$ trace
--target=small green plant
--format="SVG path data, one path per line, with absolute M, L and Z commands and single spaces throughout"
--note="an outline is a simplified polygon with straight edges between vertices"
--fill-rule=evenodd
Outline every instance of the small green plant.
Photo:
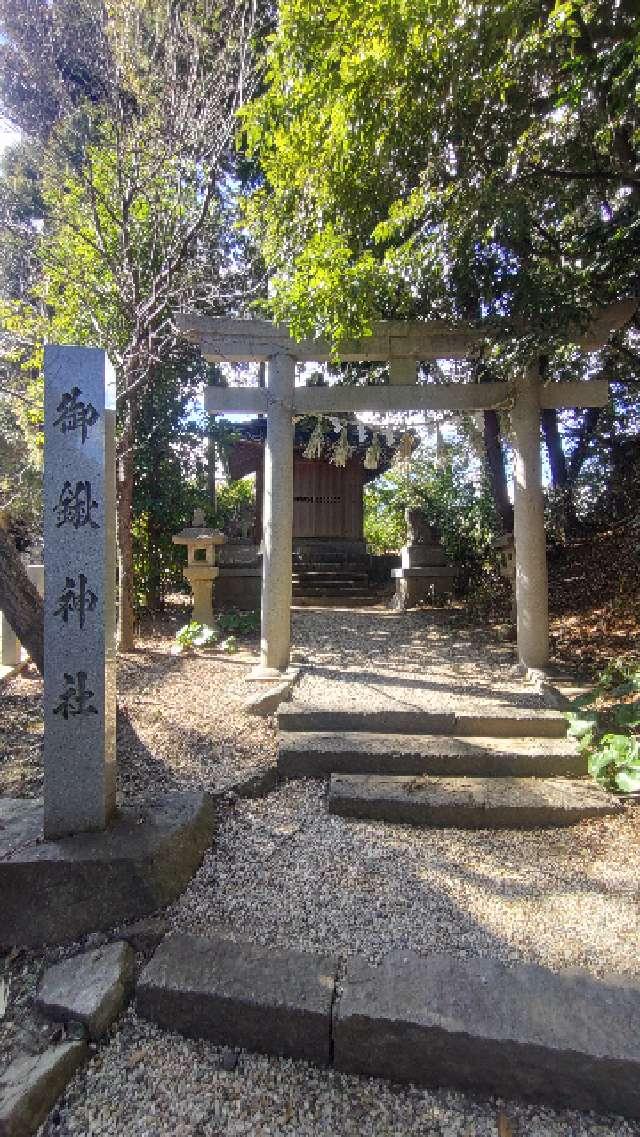
M 220 629 L 223 633 L 246 634 L 256 631 L 260 626 L 260 612 L 252 611 L 243 612 L 235 610 L 230 610 L 232 611 L 220 613 L 217 618 L 217 622 Z
M 220 643 L 219 648 L 227 654 L 234 654 L 239 650 L 237 638 L 234 635 L 230 635 Z
M 217 629 L 207 625 L 204 625 L 196 621 L 192 621 L 178 630 L 175 638 L 180 649 L 185 650 L 195 647 L 209 646 L 216 642 L 219 637 L 219 633 Z
M 589 773 L 607 789 L 620 793 L 640 793 L 640 699 L 628 698 L 640 692 L 640 667 L 613 660 L 600 675 L 592 691 L 574 700 L 566 716 L 569 722 L 568 734 L 579 741 L 581 748 L 587 757 Z
M 238 651 L 237 635 L 252 633 L 260 627 L 260 614 L 253 611 L 243 612 L 233 611 L 221 613 L 217 616 L 215 626 L 204 625 L 196 621 L 192 621 L 179 629 L 175 638 L 176 642 L 172 650 L 172 654 L 178 654 L 196 647 L 212 647 L 215 643 L 222 650 L 230 654 Z

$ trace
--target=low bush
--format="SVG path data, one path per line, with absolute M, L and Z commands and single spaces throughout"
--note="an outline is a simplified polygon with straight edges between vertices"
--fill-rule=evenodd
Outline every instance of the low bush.
M 640 667 L 613 660 L 599 676 L 592 691 L 574 700 L 567 714 L 569 725 L 568 736 L 578 739 L 588 761 L 589 773 L 604 787 L 616 793 L 640 794 L 640 699 L 633 697 L 640 693 Z

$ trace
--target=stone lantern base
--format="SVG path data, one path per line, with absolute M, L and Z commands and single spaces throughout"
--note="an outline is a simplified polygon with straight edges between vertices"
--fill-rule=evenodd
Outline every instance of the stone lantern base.
M 203 563 L 194 563 L 183 569 L 183 576 L 189 583 L 193 596 L 193 603 L 192 620 L 207 626 L 212 626 L 214 616 L 213 609 L 213 581 L 219 576 L 219 569 L 209 564 Z

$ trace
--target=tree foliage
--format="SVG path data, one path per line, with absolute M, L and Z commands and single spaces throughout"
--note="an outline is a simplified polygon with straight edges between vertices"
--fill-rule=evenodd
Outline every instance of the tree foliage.
M 397 551 L 406 541 L 407 531 L 404 511 L 408 508 L 418 508 L 424 511 L 438 531 L 446 554 L 459 569 L 462 581 L 467 584 L 481 573 L 491 555 L 492 541 L 497 530 L 497 520 L 490 492 L 482 475 L 474 477 L 461 451 L 450 446 L 440 460 L 436 461 L 423 444 L 408 461 L 398 463 L 380 478 L 368 485 L 365 490 L 365 535 L 370 550 L 376 554 Z
M 269 56 L 267 91 L 244 112 L 246 143 L 261 162 L 266 182 L 248 202 L 248 213 L 273 273 L 271 307 L 277 318 L 288 319 L 299 335 L 317 329 L 335 336 L 366 330 L 375 316 L 452 317 L 485 321 L 520 339 L 525 328 L 542 344 L 574 318 L 636 286 L 639 240 L 638 91 L 640 28 L 634 0 L 610 4 L 589 0 L 500 0 L 485 6 L 458 0 L 324 0 L 282 0 L 279 26 Z
M 14 369 L 39 371 L 44 340 L 104 346 L 116 366 L 118 381 L 118 520 L 120 563 L 120 645 L 133 647 L 133 510 L 136 446 L 141 408 L 157 367 L 174 367 L 174 384 L 189 355 L 177 342 L 172 315 L 187 306 L 219 311 L 239 301 L 238 282 L 242 271 L 240 242 L 229 250 L 231 193 L 229 186 L 236 111 L 252 88 L 251 48 L 257 10 L 253 0 L 182 0 L 178 3 L 149 0 L 84 0 L 72 5 L 65 1 L 2 0 L 0 7 L 4 77 L 0 90 L 3 111 L 39 148 L 42 221 L 36 243 L 38 273 L 26 291 L 4 302 L 4 318 Z

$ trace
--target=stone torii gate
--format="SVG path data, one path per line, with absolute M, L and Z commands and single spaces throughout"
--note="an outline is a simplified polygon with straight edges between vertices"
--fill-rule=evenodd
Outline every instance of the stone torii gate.
M 264 481 L 264 538 L 260 665 L 253 674 L 257 678 L 277 677 L 288 668 L 290 653 L 290 610 L 292 594 L 293 417 L 309 414 L 329 415 L 341 412 L 414 412 L 430 410 L 472 411 L 509 406 L 515 447 L 514 515 L 516 567 L 517 642 L 519 661 L 528 668 L 545 668 L 549 652 L 547 567 L 541 470 L 540 410 L 550 408 L 605 406 L 608 400 L 608 383 L 600 380 L 541 383 L 537 366 L 522 370 L 511 383 L 491 382 L 480 384 L 417 384 L 417 362 L 438 359 L 463 359 L 477 351 L 486 335 L 479 330 L 452 325 L 443 321 L 421 322 L 382 321 L 375 325 L 371 336 L 341 343 L 338 354 L 341 361 L 390 362 L 390 385 L 363 386 L 295 387 L 295 363 L 334 359 L 331 344 L 320 339 L 294 341 L 286 328 L 264 320 L 212 318 L 196 314 L 179 314 L 175 319 L 178 328 L 212 362 L 267 362 L 268 386 L 255 388 L 207 387 L 204 408 L 210 414 L 242 413 L 267 415 Z M 612 330 L 630 320 L 637 302 L 624 301 L 602 310 L 589 324 L 566 338 L 587 351 L 604 346 Z

